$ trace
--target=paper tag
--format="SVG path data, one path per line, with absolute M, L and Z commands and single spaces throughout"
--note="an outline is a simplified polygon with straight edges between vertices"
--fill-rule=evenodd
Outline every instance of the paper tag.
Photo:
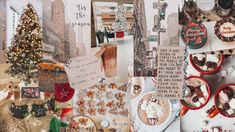
M 24 98 L 40 98 L 40 89 L 37 87 L 22 87 L 21 92 L 21 97 Z
M 69 79 L 70 86 L 73 88 L 77 88 L 81 89 L 82 88 L 86 88 L 93 85 L 97 83 L 102 76 L 101 67 L 101 60 L 94 56 L 90 56 L 92 55 L 88 56 L 84 56 L 78 57 L 71 59 L 71 63 L 65 69 L 66 72 Z

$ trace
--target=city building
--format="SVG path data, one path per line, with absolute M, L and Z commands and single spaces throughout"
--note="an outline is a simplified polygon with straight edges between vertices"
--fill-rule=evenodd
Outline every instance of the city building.
M 0 63 L 5 63 L 6 59 L 5 61 L 6 57 L 5 55 L 6 49 L 6 0 L 0 0 Z
M 147 52 L 150 48 L 148 43 L 147 40 L 147 33 L 146 29 L 147 29 L 146 21 L 145 10 L 144 1 L 138 0 L 137 2 L 136 0 L 134 4 L 140 7 L 139 11 L 135 13 L 137 19 L 138 18 L 139 18 L 138 23 L 136 19 L 134 22 L 136 27 L 139 27 L 134 29 L 134 33 L 133 37 L 134 41 L 134 72 L 135 76 L 141 76 L 145 75 L 146 69 L 149 65 L 149 62 L 146 56 L 147 56 Z
M 64 37 L 65 35 L 65 20 L 64 15 L 60 16 L 61 15 L 57 16 L 56 14 L 64 14 L 64 9 L 63 2 L 60 0 L 49 1 L 47 0 L 43 0 L 43 50 L 44 58 L 47 59 L 51 59 L 55 60 L 59 62 L 64 62 L 65 60 L 64 54 L 65 44 L 66 44 L 65 41 Z
M 20 15 L 19 11 L 15 8 L 13 4 L 10 1 L 6 4 L 8 5 L 7 8 L 7 35 L 8 33 L 7 38 L 7 47 L 11 46 L 11 42 L 16 32 L 16 28 L 19 23 Z
M 65 51 L 64 49 L 65 53 L 65 60 L 68 60 L 69 59 L 77 56 L 76 51 L 76 34 L 74 30 L 71 26 L 71 24 L 66 24 L 65 27 Z
M 7 40 L 6 38 L 7 47 L 11 46 L 11 42 L 13 38 L 13 37 L 16 33 L 16 28 L 20 23 L 20 18 L 25 8 L 29 2 L 28 0 L 20 0 L 22 1 L 16 0 L 2 0 L 6 2 L 6 11 L 7 17 L 6 16 L 7 25 L 6 23 Z M 38 15 L 40 24 L 42 23 L 42 2 L 37 0 L 31 0 L 30 2 L 33 6 Z
M 54 0 L 52 3 L 52 20 L 54 24 L 58 26 L 57 30 L 59 35 L 62 40 L 64 40 L 65 26 L 65 13 L 64 8 L 65 10 L 64 4 L 62 0 Z
M 58 36 L 54 31 L 57 27 L 54 24 L 51 18 L 52 17 L 51 13 L 52 7 L 52 2 L 47 0 L 43 0 L 43 57 L 46 59 L 54 59 L 55 57 L 55 51 L 56 53 L 55 46 L 56 48 L 55 44 L 59 42 L 60 42 L 60 40 Z

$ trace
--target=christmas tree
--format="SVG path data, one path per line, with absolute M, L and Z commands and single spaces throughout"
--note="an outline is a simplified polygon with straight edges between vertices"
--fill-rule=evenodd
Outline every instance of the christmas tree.
M 116 14 L 116 19 L 114 25 L 114 30 L 117 31 L 125 31 L 126 30 L 128 25 L 127 22 L 124 12 L 124 7 L 122 6 L 118 6 L 118 10 Z
M 42 61 L 42 30 L 39 21 L 39 17 L 38 17 L 36 12 L 32 5 L 29 3 L 25 9 L 20 19 L 20 24 L 17 26 L 16 33 L 14 36 L 8 51 L 7 53 L 7 57 L 11 65 L 7 71 L 6 72 L 10 74 L 13 77 L 15 77 L 23 80 L 29 83 L 31 78 L 35 78 L 37 75 L 38 64 Z

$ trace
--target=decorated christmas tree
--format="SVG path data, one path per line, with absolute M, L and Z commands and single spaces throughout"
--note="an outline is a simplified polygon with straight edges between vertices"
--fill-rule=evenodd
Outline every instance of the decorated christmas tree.
M 117 31 L 125 31 L 127 29 L 128 25 L 124 12 L 124 7 L 120 5 L 119 7 L 118 5 L 118 10 L 116 14 L 116 19 L 114 25 L 114 30 Z
M 6 72 L 10 74 L 13 77 L 15 77 L 23 80 L 28 83 L 30 83 L 30 80 L 35 78 L 37 75 L 38 64 L 42 61 L 42 30 L 39 22 L 39 18 L 33 6 L 29 3 L 25 9 L 20 19 L 19 25 L 17 26 L 16 33 L 14 36 L 8 51 L 7 53 L 7 57 L 9 61 L 11 64 L 9 68 Z

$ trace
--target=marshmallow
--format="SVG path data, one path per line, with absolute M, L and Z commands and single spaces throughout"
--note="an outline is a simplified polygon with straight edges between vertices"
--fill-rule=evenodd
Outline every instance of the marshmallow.
M 145 112 L 146 112 L 148 118 L 157 118 L 163 115 L 163 111 L 160 105 L 155 102 L 149 102 L 149 103 L 146 108 Z
M 202 70 L 206 71 L 207 70 L 207 66 L 205 64 L 202 68 Z
M 208 54 L 207 57 L 207 61 L 218 63 L 219 61 L 219 60 L 216 54 Z
M 230 115 L 232 115 L 234 112 L 234 110 L 230 108 L 230 110 L 229 108 L 226 112 Z
M 235 98 L 232 98 L 229 102 L 230 107 L 233 109 L 235 109 Z
M 162 116 L 163 115 L 163 111 L 162 108 L 158 103 L 154 102 L 150 102 L 150 104 L 148 104 L 152 107 L 150 107 L 154 112 L 155 113 L 156 113 L 158 117 Z
M 201 102 L 203 104 L 206 102 L 204 98 L 200 97 L 202 98 L 199 98 L 199 102 Z
M 201 102 L 198 101 L 198 102 L 193 103 L 196 105 L 196 107 L 200 107 L 201 106 Z
M 201 85 L 200 88 L 204 96 L 208 96 L 208 92 L 207 87 L 204 83 L 204 85 Z
M 226 95 L 222 90 L 219 94 L 220 99 L 221 98 L 226 102 L 230 101 L 229 100 L 228 95 L 227 97 L 227 93 Z
M 220 129 L 216 127 L 214 129 L 213 127 L 213 132 L 220 132 Z
M 203 58 L 205 58 L 205 55 L 203 54 L 195 54 L 197 55 L 193 55 L 197 57 L 200 62 L 201 60 L 202 62 Z
M 223 109 L 223 105 L 221 104 L 220 104 L 217 106 L 221 109 Z
M 213 132 L 213 128 L 211 128 L 207 131 L 209 132 Z
M 147 106 L 148 105 L 146 100 L 144 100 L 141 106 L 142 111 L 143 110 L 146 110 Z
M 185 96 L 187 97 L 191 96 L 191 90 L 187 87 L 184 92 Z

